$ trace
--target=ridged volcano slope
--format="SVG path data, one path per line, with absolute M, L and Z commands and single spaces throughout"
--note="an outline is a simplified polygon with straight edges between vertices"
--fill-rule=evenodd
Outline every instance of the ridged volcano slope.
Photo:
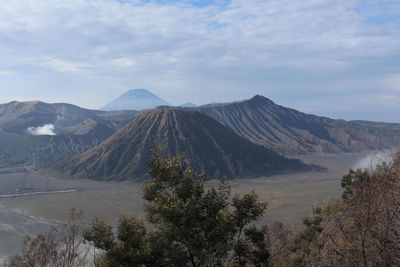
M 38 136 L 24 135 L 18 135 L 5 132 L 0 130 L 0 168 L 24 165 L 51 166 L 52 162 L 62 155 L 70 155 L 83 152 L 99 144 L 98 140 L 89 135 L 61 135 L 57 136 L 43 135 Z
M 121 128 L 137 116 L 137 111 L 115 111 L 109 112 L 85 109 L 71 104 L 61 103 L 50 104 L 38 101 L 20 102 L 15 101 L 5 104 L 0 104 L 0 127 L 6 132 L 25 135 L 27 134 L 27 128 L 32 127 L 37 127 L 52 123 L 55 127 L 55 132 L 59 135 L 80 135 L 80 132 L 85 132 L 85 134 L 92 130 L 92 135 L 98 135 L 102 136 L 110 132 L 114 133 L 117 129 Z M 88 119 L 92 121 L 97 121 L 96 125 L 92 123 L 93 129 L 90 129 L 82 123 Z M 101 128 L 94 129 L 100 123 L 107 132 L 99 132 Z M 76 132 L 72 131 L 71 129 L 75 130 Z
M 398 124 L 336 120 L 325 117 L 306 114 L 293 109 L 288 108 L 278 105 L 266 98 L 258 95 L 248 100 L 222 104 L 213 104 L 201 106 L 196 110 L 208 115 L 233 130 L 241 136 L 246 138 L 252 142 L 283 153 L 295 154 L 296 153 L 319 152 L 335 153 L 338 152 L 355 152 L 372 149 L 380 149 L 396 147 L 400 145 L 400 125 Z
M 225 176 L 229 178 L 244 177 L 253 177 L 274 174 L 272 173 L 304 171 L 312 168 L 296 160 L 287 159 L 264 147 L 254 144 L 238 135 L 218 122 L 203 114 L 192 110 L 173 108 L 151 110 L 141 115 L 100 145 L 80 155 L 58 163 L 54 168 L 67 175 L 83 178 L 88 178 L 104 180 L 124 180 L 128 179 L 139 180 L 147 176 L 149 165 L 151 140 L 156 137 L 164 149 L 165 154 L 176 154 L 185 153 L 190 165 L 197 171 L 205 170 L 209 178 L 221 178 Z
M 105 140 L 121 128 L 130 122 L 137 115 L 137 111 L 112 111 L 108 112 L 102 111 L 84 109 L 74 105 L 62 103 L 50 104 L 38 101 L 20 102 L 14 101 L 6 104 L 0 104 L 0 166 L 5 166 L 9 167 L 18 164 L 28 164 L 45 165 L 62 156 L 83 152 L 97 145 Z M 34 130 L 44 126 L 49 124 L 52 128 L 51 133 Z M 44 135 L 46 134 L 56 134 L 57 136 Z M 38 134 L 36 137 L 32 134 Z

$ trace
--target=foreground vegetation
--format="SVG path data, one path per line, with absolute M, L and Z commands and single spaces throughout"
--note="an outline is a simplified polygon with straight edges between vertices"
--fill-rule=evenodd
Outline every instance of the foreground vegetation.
M 341 198 L 332 200 L 322 207 L 313 209 L 313 215 L 303 220 L 304 228 L 299 232 L 295 233 L 288 227 L 279 222 L 268 226 L 258 226 L 254 223 L 262 217 L 267 207 L 266 203 L 260 201 L 257 195 L 253 192 L 240 196 L 231 194 L 229 185 L 223 182 L 216 188 L 204 189 L 205 174 L 197 173 L 187 167 L 184 158 L 179 156 L 162 159 L 160 151 L 155 151 L 152 157 L 150 174 L 154 178 L 149 182 L 144 184 L 144 197 L 146 201 L 147 222 L 143 222 L 133 217 L 125 215 L 121 216 L 117 230 L 97 219 L 84 228 L 80 223 L 75 212 L 72 216 L 73 220 L 64 228 L 33 239 L 27 238 L 23 245 L 23 253 L 10 259 L 8 266 L 80 266 L 92 260 L 94 266 L 339 266 L 400 266 L 400 155 L 395 156 L 392 162 L 382 164 L 371 170 L 351 170 L 342 180 L 343 194 Z M 93 258 L 88 257 L 90 251 Z

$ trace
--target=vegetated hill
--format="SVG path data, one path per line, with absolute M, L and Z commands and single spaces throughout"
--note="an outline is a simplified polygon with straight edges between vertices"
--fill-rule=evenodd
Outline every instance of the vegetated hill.
M 150 109 L 154 108 L 158 106 L 169 106 L 170 104 L 164 100 L 152 93 L 147 90 L 143 89 L 136 89 L 134 90 L 130 90 L 125 93 L 110 103 L 101 108 L 101 110 L 107 110 L 105 111 L 116 110 L 139 110 Z
M 73 105 L 61 103 L 55 104 L 49 104 L 37 101 L 23 102 L 13 102 L 0 105 L 0 166 L 2 167 L 23 164 L 34 164 L 39 165 L 50 162 L 64 155 L 69 155 L 82 152 L 97 145 L 109 137 L 132 120 L 139 113 L 135 111 L 118 111 L 108 112 L 84 109 Z
M 105 180 L 111 180 L 142 179 L 146 177 L 149 167 L 151 144 L 152 139 L 156 138 L 164 149 L 165 154 L 176 154 L 185 153 L 188 160 L 189 165 L 197 171 L 204 170 L 209 177 L 219 178 L 253 177 L 268 175 L 273 173 L 311 170 L 310 166 L 304 164 L 297 160 L 287 159 L 264 147 L 252 143 L 236 134 L 231 130 L 208 116 L 188 109 L 172 108 L 160 108 L 142 114 L 100 145 L 82 154 L 57 162 L 53 168 L 67 176 Z
M 74 134 L 76 133 L 68 131 L 73 128 L 76 130 L 84 121 L 90 119 L 99 123 L 108 128 L 108 131 L 113 132 L 125 125 L 133 119 L 137 115 L 137 111 L 121 111 L 109 112 L 85 109 L 74 105 L 62 103 L 50 104 L 38 101 L 20 102 L 14 101 L 9 103 L 0 105 L 0 127 L 6 132 L 21 134 L 27 134 L 28 127 L 39 127 L 47 124 L 51 124 L 55 127 L 54 131 L 58 134 Z M 96 130 L 96 134 L 104 135 L 105 134 Z M 86 126 L 86 133 L 90 130 Z
M 329 118 L 306 114 L 299 111 L 281 106 L 262 96 L 257 95 L 251 99 L 243 101 L 221 104 L 213 104 L 201 106 L 196 110 L 208 115 L 230 128 L 240 135 L 255 143 L 285 154 L 303 153 L 312 152 L 326 152 L 330 153 L 341 152 L 355 152 L 372 149 L 380 149 L 398 147 L 400 144 L 400 124 L 376 123 L 372 122 L 335 120 Z
M 81 153 L 99 144 L 101 140 L 94 139 L 92 136 L 84 135 L 74 136 L 76 135 L 62 135 L 58 136 L 42 135 L 35 136 L 31 135 L 19 135 L 0 131 L 0 168 L 13 166 L 26 165 L 35 165 L 40 166 L 44 164 L 48 165 L 63 154 L 63 156 Z
M 400 131 L 400 123 L 393 123 L 381 122 L 377 122 L 361 120 L 354 120 L 348 122 L 352 124 L 361 127 L 371 127 L 376 128 L 389 129 L 396 130 Z

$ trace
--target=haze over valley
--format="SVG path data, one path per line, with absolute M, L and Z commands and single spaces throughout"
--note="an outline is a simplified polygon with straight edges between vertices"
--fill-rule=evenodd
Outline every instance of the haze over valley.
M 67 218 L 67 210 L 76 207 L 84 210 L 88 221 L 96 215 L 113 224 L 117 223 L 118 214 L 124 212 L 143 216 L 141 209 L 143 204 L 140 181 L 149 179 L 148 172 L 152 144 L 157 141 L 164 155 L 184 154 L 195 171 L 206 171 L 210 186 L 225 177 L 231 181 L 234 193 L 254 189 L 270 204 L 265 223 L 278 220 L 297 224 L 301 217 L 309 214 L 309 207 L 340 194 L 340 179 L 351 167 L 367 167 L 375 152 L 399 147 L 400 141 L 400 124 L 363 121 L 344 121 L 308 114 L 278 105 L 265 97 L 258 95 L 249 99 L 226 103 L 184 107 L 167 106 L 161 99 L 145 89 L 129 91 L 113 102 L 114 109 L 107 111 L 90 110 L 66 103 L 50 104 L 39 101 L 13 102 L 0 105 L 1 149 L 0 198 L 1 212 L 10 218 L 1 230 L 2 235 L 11 237 L 15 241 L 3 248 L 3 257 L 18 252 L 18 245 L 26 233 L 37 233 Z M 35 223 L 25 225 L 29 217 Z
M 192 0 L 186 1 L 148 0 L 3 0 L 0 12 L 0 240 L 0 267 L 153 266 L 272 266 L 398 266 L 400 262 L 400 92 L 400 2 L 391 0 L 373 1 L 343 0 Z

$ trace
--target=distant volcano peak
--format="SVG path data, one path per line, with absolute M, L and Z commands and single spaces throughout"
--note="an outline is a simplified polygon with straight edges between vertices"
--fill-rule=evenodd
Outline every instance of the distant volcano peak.
M 163 106 L 170 105 L 169 103 L 157 96 L 151 92 L 145 89 L 134 89 L 126 92 L 122 95 L 102 108 L 100 110 L 137 110 L 150 109 L 154 108 L 158 106 Z
M 132 90 L 129 90 L 125 93 L 121 96 L 155 96 L 154 94 L 149 91 L 145 89 L 130 89 Z
M 248 102 L 256 103 L 260 103 L 264 104 L 266 103 L 273 104 L 275 103 L 271 100 L 261 95 L 256 95 L 247 101 L 250 101 Z
M 98 146 L 80 155 L 61 161 L 54 168 L 71 176 L 105 180 L 111 179 L 118 180 L 134 179 L 139 180 L 147 177 L 150 158 L 151 143 L 154 137 L 162 145 L 165 155 L 174 155 L 185 154 L 189 164 L 196 171 L 204 170 L 210 178 L 257 177 L 282 172 L 307 170 L 311 168 L 297 160 L 287 159 L 264 147 L 254 144 L 238 135 L 210 117 L 206 115 L 193 110 L 175 107 L 166 109 L 155 109 L 143 113 L 114 135 Z

